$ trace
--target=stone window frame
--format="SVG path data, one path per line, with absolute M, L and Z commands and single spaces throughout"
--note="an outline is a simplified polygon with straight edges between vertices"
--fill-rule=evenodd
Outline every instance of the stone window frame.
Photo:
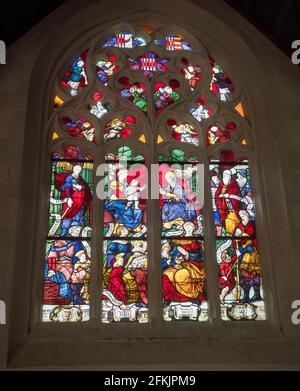
M 190 340 L 210 341 L 216 338 L 226 341 L 235 335 L 242 339 L 255 339 L 262 342 L 268 336 L 280 337 L 280 324 L 278 316 L 278 302 L 273 278 L 269 234 L 268 204 L 266 198 L 271 194 L 266 191 L 266 182 L 263 174 L 262 157 L 267 153 L 267 148 L 258 150 L 255 155 L 249 156 L 249 160 L 254 190 L 256 195 L 257 235 L 260 245 L 261 262 L 267 312 L 267 322 L 223 322 L 214 315 L 218 312 L 217 305 L 209 307 L 214 320 L 205 324 L 180 323 L 175 325 L 165 324 L 159 315 L 162 306 L 160 293 L 161 289 L 159 279 L 156 280 L 156 290 L 151 292 L 157 305 L 152 307 L 152 315 L 157 317 L 147 325 L 102 325 L 97 319 L 88 323 L 78 324 L 37 324 L 37 308 L 40 312 L 40 298 L 36 282 L 42 283 L 41 264 L 41 254 L 44 254 L 45 230 L 28 230 L 20 240 L 21 244 L 16 259 L 15 291 L 13 296 L 19 298 L 10 314 L 14 322 L 11 331 L 11 348 L 16 351 L 24 342 L 28 349 L 23 350 L 23 354 L 29 354 L 32 349 L 53 344 L 63 346 L 80 337 L 90 343 L 103 344 L 108 341 L 115 342 L 134 341 L 138 344 L 147 345 L 147 341 L 174 338 L 174 342 L 187 335 Z M 24 192 L 21 202 L 20 223 L 32 226 L 34 221 L 45 221 L 48 204 L 48 176 L 37 174 L 46 172 L 50 157 L 45 148 L 46 133 L 45 128 L 46 118 L 50 109 L 50 102 L 48 98 L 52 94 L 53 81 L 62 65 L 70 62 L 89 41 L 89 36 L 96 36 L 98 31 L 106 31 L 112 25 L 130 19 L 133 23 L 139 20 L 160 19 L 160 15 L 147 13 L 115 20 L 79 34 L 58 50 L 53 39 L 40 55 L 32 73 L 32 80 L 29 91 L 29 101 L 32 105 L 27 114 L 25 134 L 32 134 L 34 138 L 26 137 L 24 145 L 23 174 L 31 170 L 32 178 L 23 175 Z M 185 31 L 190 31 L 206 45 L 212 48 L 212 53 L 218 55 L 218 60 L 235 81 L 239 74 L 236 61 L 229 61 L 224 47 L 213 39 L 206 31 L 185 26 L 179 22 Z M 263 109 L 257 110 L 258 100 L 244 86 L 246 115 L 254 128 L 259 125 L 258 110 L 262 119 Z M 24 251 L 31 266 L 26 268 L 30 273 L 24 276 L 21 264 Z M 39 352 L 40 363 L 51 363 L 55 354 L 52 350 L 52 359 Z M 55 57 L 48 64 L 44 63 L 45 54 L 51 52 Z M 244 46 L 243 51 L 248 54 L 252 64 L 255 64 L 255 56 Z M 67 46 L 69 54 L 58 61 L 59 53 L 63 53 Z M 258 146 L 256 131 L 253 132 L 254 145 Z M 262 80 L 262 75 L 259 71 L 256 75 L 259 79 L 257 86 Z M 90 361 L 82 357 L 81 363 Z M 268 240 L 261 240 L 262 233 Z M 28 294 L 22 296 L 23 288 Z M 94 209 L 94 215 L 101 211 Z M 33 165 L 33 161 L 41 163 Z M 210 236 L 209 230 L 205 235 Z M 170 22 L 165 24 L 171 26 Z
M 50 112 L 46 126 L 48 130 L 46 159 L 50 160 L 53 152 L 64 154 L 64 150 L 67 145 L 77 145 L 85 155 L 94 155 L 93 207 L 92 264 L 91 283 L 90 322 L 96 326 L 101 312 L 101 296 L 100 292 L 102 269 L 102 251 L 104 239 L 103 230 L 103 219 L 104 201 L 97 198 L 96 189 L 100 179 L 96 174 L 98 166 L 106 162 L 104 158 L 107 153 L 117 154 L 118 148 L 124 145 L 132 148 L 134 155 L 144 155 L 150 179 L 151 165 L 158 164 L 158 155 L 169 156 L 173 149 L 180 148 L 187 155 L 196 156 L 199 164 L 204 164 L 205 176 L 204 239 L 208 287 L 209 321 L 212 325 L 220 320 L 220 309 L 215 258 L 215 238 L 209 182 L 209 158 L 218 157 L 222 150 L 234 150 L 237 156 L 246 156 L 250 161 L 250 171 L 252 171 L 251 163 L 254 159 L 254 151 L 250 126 L 246 118 L 242 118 L 235 109 L 236 104 L 245 101 L 238 76 L 234 77 L 235 91 L 231 93 L 228 101 L 223 102 L 214 94 L 209 91 L 211 77 L 208 50 L 188 32 L 177 26 L 169 24 L 167 28 L 158 25 L 154 33 L 164 36 L 169 32 L 176 32 L 184 37 L 193 47 L 193 52 L 181 51 L 168 52 L 164 49 L 156 46 L 126 50 L 119 48 L 99 48 L 99 42 L 103 42 L 116 31 L 131 31 L 135 34 L 142 30 L 142 26 L 120 23 L 109 27 L 109 31 L 100 31 L 90 41 L 86 69 L 89 85 L 78 90 L 77 96 L 70 97 L 65 88 L 61 88 L 60 80 L 68 64 L 63 62 L 54 84 L 53 90 L 49 98 Z M 149 268 L 149 306 L 150 322 L 156 321 L 162 311 L 161 274 L 160 263 L 160 236 L 154 228 L 160 225 L 158 201 L 148 199 L 147 204 L 147 233 Z M 155 74 L 152 81 L 140 78 L 137 72 L 129 71 L 125 57 L 130 56 L 136 57 L 149 50 L 154 50 L 162 58 L 169 57 L 169 71 Z M 116 84 L 118 79 L 127 75 L 132 81 L 146 83 L 148 107 L 149 109 L 147 117 L 130 103 L 118 96 Z M 167 109 L 159 117 L 155 115 L 152 102 L 153 88 L 156 80 L 167 84 L 170 78 L 178 78 L 180 83 L 180 100 Z M 162 122 L 167 119 L 166 112 L 175 115 L 178 122 L 189 121 L 197 131 L 199 147 L 195 148 L 189 144 L 175 141 Z M 129 138 L 109 140 L 106 144 L 103 140 L 104 126 L 113 118 L 120 117 L 124 114 L 134 116 L 137 121 L 136 129 Z M 95 66 L 95 55 L 111 51 L 124 64 L 119 73 L 111 77 L 109 87 L 102 86 L 97 77 Z M 61 125 L 61 119 L 66 116 L 75 120 L 80 117 L 84 117 L 94 125 L 97 144 L 81 139 L 69 137 Z M 239 133 L 229 141 L 207 148 L 206 143 L 205 128 L 219 121 L 232 121 L 237 124 Z M 203 76 L 196 90 L 191 92 L 187 81 L 180 75 L 178 62 L 183 56 L 202 66 Z M 91 96 L 94 92 L 99 92 L 114 105 L 108 114 L 99 120 L 88 111 L 87 106 Z M 187 106 L 192 106 L 200 95 L 206 98 L 206 106 L 214 108 L 213 116 L 200 124 L 187 112 Z M 44 216 L 38 220 L 37 232 L 45 232 L 44 205 L 39 208 L 39 215 Z M 56 95 L 64 101 L 63 105 L 55 110 L 50 107 Z M 50 183 L 50 173 L 47 164 L 42 174 L 43 184 Z M 39 259 L 43 259 L 43 243 L 41 238 L 35 265 L 40 265 Z M 36 305 L 33 309 L 35 324 L 40 322 L 40 312 Z M 39 284 L 35 294 L 41 297 L 43 286 Z M 88 47 L 79 47 L 75 59 Z M 143 133 L 147 139 L 145 144 L 138 140 Z M 158 135 L 162 136 L 164 140 L 160 145 L 156 142 Z M 60 137 L 53 141 L 51 137 L 54 131 Z M 243 138 L 247 139 L 248 146 L 242 146 L 241 142 Z M 156 38 L 151 34 L 152 42 Z M 38 279 L 38 270 L 34 279 Z

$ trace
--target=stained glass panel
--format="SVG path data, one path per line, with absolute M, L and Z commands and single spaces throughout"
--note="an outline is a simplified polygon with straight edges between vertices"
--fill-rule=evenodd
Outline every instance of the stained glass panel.
M 260 263 L 256 240 L 245 237 L 246 238 L 234 239 L 235 240 L 221 239 L 217 240 L 217 258 L 219 277 L 219 284 L 221 308 L 221 315 L 223 320 L 266 320 L 265 314 Z
M 161 162 L 195 162 L 197 161 L 197 157 L 193 156 L 186 156 L 185 152 L 183 150 L 179 149 L 173 149 L 168 157 L 168 155 L 162 155 L 158 157 L 158 161 Z
M 148 110 L 146 94 L 146 88 L 144 84 L 140 83 L 133 83 L 132 85 L 127 77 L 123 77 L 119 79 L 119 83 L 124 86 L 124 88 L 120 89 L 118 93 L 122 97 L 130 101 L 131 102 L 143 112 L 147 112 Z
M 88 105 L 88 109 L 90 112 L 92 114 L 98 118 L 99 119 L 100 119 L 106 114 L 110 111 L 110 107 L 109 103 L 107 103 L 105 98 L 104 95 L 98 92 L 92 96 L 93 103 Z
M 197 131 L 187 122 L 183 122 L 179 123 L 175 120 L 170 118 L 167 122 L 173 138 L 178 141 L 188 143 L 192 145 L 197 146 L 199 145 L 199 139 L 198 141 Z
M 104 229 L 105 237 L 138 238 L 146 235 L 147 230 L 146 225 L 146 186 L 147 182 L 146 169 L 144 165 L 139 163 L 126 167 L 122 164 L 107 164 L 107 171 L 105 176 L 106 184 L 106 196 L 104 218 Z
M 73 137 L 79 138 L 81 139 L 85 139 L 92 142 L 95 142 L 95 129 L 92 123 L 87 120 L 83 117 L 81 117 L 78 119 L 74 121 L 70 118 L 69 117 L 65 117 L 62 119 L 62 123 L 67 134 Z
M 248 163 L 248 161 L 246 157 L 244 156 L 238 156 L 236 152 L 231 150 L 225 150 L 220 152 L 220 159 L 214 160 L 212 158 L 211 162 L 222 163 L 233 163 L 231 162 L 239 163 L 243 163 L 247 165 Z
M 164 138 L 160 135 L 158 135 L 157 140 L 157 144 L 160 144 L 164 142 Z
M 134 240 L 130 241 L 122 240 L 106 240 L 104 244 L 102 295 L 102 322 L 106 323 L 125 322 L 148 323 L 148 295 L 147 272 L 148 268 L 147 251 L 147 242 L 142 240 Z
M 107 86 L 112 76 L 119 71 L 120 67 L 119 68 L 117 56 L 113 55 L 104 55 L 96 61 L 96 70 L 99 80 L 106 86 Z
M 219 122 L 216 123 L 208 127 L 206 133 L 206 142 L 208 146 L 211 145 L 228 141 L 231 139 L 231 135 L 237 128 L 236 124 L 232 122 L 230 122 L 225 125 Z
M 218 267 L 221 310 L 222 320 L 265 320 L 265 315 L 259 255 L 257 245 L 255 223 L 255 210 L 249 168 L 247 162 L 241 163 L 236 163 L 223 161 L 217 164 L 210 164 L 212 199 L 216 232 L 217 261 Z M 227 151 L 229 157 L 232 151 Z
M 192 49 L 190 45 L 182 36 L 173 34 L 167 34 L 165 38 L 159 39 L 157 39 L 154 41 L 156 45 L 165 47 L 166 50 L 171 51 L 184 50 L 188 51 L 192 51 Z
M 112 35 L 107 39 L 103 45 L 103 47 L 116 47 L 120 48 L 131 49 L 137 47 L 145 46 L 147 44 L 147 40 L 145 37 L 141 36 L 136 36 L 133 34 L 129 32 L 121 32 L 116 34 Z
M 184 320 L 195 321 L 208 321 L 208 307 L 206 291 L 206 272 L 204 258 L 204 248 L 202 240 L 189 240 L 175 239 L 173 240 L 162 240 L 161 247 L 162 277 L 162 282 L 164 317 L 164 321 L 180 321 Z
M 80 90 L 88 85 L 88 80 L 86 72 L 86 63 L 88 52 L 87 50 L 80 55 L 71 65 L 65 73 L 63 78 L 61 82 L 62 87 L 66 89 L 71 96 L 76 96 Z
M 52 134 L 52 140 L 56 140 L 60 138 L 59 137 L 58 133 L 53 131 Z
M 211 182 L 212 196 L 216 230 L 216 234 L 220 237 L 225 236 L 239 236 L 242 234 L 252 236 L 255 234 L 255 215 L 253 194 L 250 177 L 249 168 L 247 164 L 235 164 L 226 163 L 222 164 L 210 164 Z M 246 224 L 244 227 L 242 221 Z
M 146 156 L 152 162 L 152 154 L 159 163 L 159 188 L 161 256 L 163 315 L 165 321 L 208 321 L 208 315 L 202 201 L 203 187 L 198 159 L 206 159 L 201 136 L 205 139 L 211 158 L 209 167 L 216 240 L 216 256 L 222 320 L 264 320 L 265 316 L 260 263 L 256 235 L 254 202 L 248 160 L 229 150 L 219 151 L 217 144 L 226 143 L 223 149 L 237 141 L 242 151 L 247 149 L 248 135 L 241 135 L 237 120 L 238 114 L 244 118 L 243 103 L 234 104 L 237 113 L 230 118 L 230 112 L 212 96 L 211 92 L 223 103 L 232 101 L 238 89 L 224 69 L 208 54 L 206 60 L 189 52 L 198 49 L 191 39 L 186 40 L 181 34 L 165 33 L 151 26 L 123 27 L 119 28 L 99 43 L 93 56 L 93 62 L 87 77 L 88 49 L 75 59 L 60 78 L 60 88 L 53 92 L 51 104 L 55 111 L 50 135 L 51 168 L 47 242 L 44 271 L 43 322 L 77 322 L 89 320 L 92 219 L 93 163 L 97 141 L 102 145 L 97 160 L 105 160 L 102 231 L 103 240 L 102 323 L 148 323 L 147 240 L 147 171 L 144 165 Z M 64 101 L 64 91 L 75 98 L 88 83 L 92 87 L 71 105 Z M 209 60 L 209 84 L 202 86 L 202 80 L 207 70 L 202 66 Z M 217 113 L 226 118 L 207 120 Z M 96 125 L 101 133 L 102 139 L 96 140 Z M 66 145 L 65 139 L 79 145 Z M 61 128 L 54 128 L 53 123 L 59 123 Z M 159 144 L 153 151 L 152 142 Z M 141 116 L 136 108 L 147 114 Z M 52 152 L 55 144 L 59 152 Z M 179 116 L 186 111 L 186 118 Z M 76 109 L 76 117 L 71 109 Z
M 64 104 L 64 102 L 57 94 L 54 99 L 54 110 L 56 110 Z
M 127 116 L 122 119 L 118 118 L 115 118 L 107 123 L 104 130 L 104 138 L 105 142 L 109 141 L 110 140 L 129 137 L 132 133 L 132 131 L 135 127 L 136 122 L 136 118 L 132 116 Z
M 128 57 L 129 65 L 129 69 L 135 71 L 141 70 L 144 76 L 150 79 L 158 72 L 166 72 L 168 69 L 167 65 L 170 59 L 161 58 L 153 52 L 148 52 L 143 55 L 137 58 Z
M 81 235 L 85 232 L 87 236 L 91 232 L 92 212 L 91 204 L 92 200 L 93 172 L 93 162 L 86 163 L 74 162 L 67 160 L 54 161 L 52 163 L 51 188 L 50 193 L 48 237 L 61 237 L 72 236 L 73 227 L 82 230 Z
M 53 321 L 66 322 L 76 322 L 89 320 L 89 304 L 90 294 L 89 290 L 91 249 L 89 240 L 76 240 L 72 239 L 66 239 L 48 240 L 46 246 L 46 254 L 44 268 L 44 289 L 43 312 L 43 322 Z
M 168 83 L 170 84 L 160 83 L 156 83 L 154 87 L 154 99 L 156 111 L 156 115 L 160 114 L 165 108 L 174 103 L 178 101 L 180 97 L 179 93 L 175 90 L 179 87 L 179 82 L 176 80 L 172 80 Z
M 224 102 L 228 101 L 230 97 L 231 94 L 235 91 L 235 87 L 232 81 L 228 75 L 221 67 L 221 66 L 216 63 L 214 59 L 211 58 L 210 61 L 213 76 L 212 77 L 210 88 L 212 92 L 219 96 L 220 100 Z
M 161 164 L 159 168 L 160 202 L 161 211 L 162 237 L 195 237 L 203 235 L 203 226 L 201 210 L 202 206 L 196 190 L 198 185 L 197 165 L 188 164 L 187 166 L 175 164 L 173 165 L 165 164 Z
M 84 154 L 78 146 L 73 145 L 69 145 L 65 147 L 64 153 L 54 152 L 52 154 L 52 159 L 55 160 L 62 160 L 66 159 L 71 160 L 88 160 L 92 161 L 94 158 L 94 156 L 90 154 Z
M 139 142 L 140 141 L 145 144 L 146 144 L 147 140 L 146 141 L 146 137 L 143 133 L 139 138 Z
M 117 154 L 109 153 L 105 156 L 106 161 L 114 161 L 125 160 L 135 162 L 139 162 L 144 160 L 144 157 L 141 155 L 135 155 L 130 147 L 126 146 L 123 146 L 119 148 Z
M 197 101 L 197 106 L 195 107 L 190 107 L 189 109 L 189 113 L 200 123 L 205 120 L 209 118 L 214 114 L 214 110 L 211 107 L 207 106 L 206 107 L 205 98 L 202 96 L 200 96 Z
M 240 117 L 245 117 L 244 108 L 242 103 L 240 102 L 239 101 L 238 105 L 235 106 L 235 110 L 242 116 Z
M 185 58 L 184 57 L 181 61 L 183 68 L 180 69 L 180 73 L 186 78 L 192 91 L 199 85 L 203 76 L 202 69 L 199 64 L 192 64 Z

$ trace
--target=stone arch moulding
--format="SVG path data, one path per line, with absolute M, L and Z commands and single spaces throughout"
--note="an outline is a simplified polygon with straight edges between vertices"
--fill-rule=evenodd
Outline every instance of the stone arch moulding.
M 165 347 L 167 339 L 173 337 L 174 359 L 167 358 L 167 354 L 161 353 L 166 359 L 167 365 L 171 366 L 182 359 L 182 365 L 205 363 L 205 358 L 197 358 L 196 347 L 203 350 L 204 357 L 208 348 L 205 341 L 213 338 L 224 350 L 233 343 L 232 337 L 233 333 L 246 340 L 250 336 L 258 342 L 269 336 L 280 338 L 281 327 L 279 294 L 273 280 L 277 265 L 273 263 L 275 249 L 270 250 L 271 230 L 268 203 L 269 192 L 268 185 L 264 179 L 268 168 L 280 165 L 273 154 L 275 149 L 268 119 L 263 119 L 263 126 L 260 122 L 265 112 L 264 92 L 268 85 L 263 76 L 263 64 L 260 64 L 247 42 L 210 10 L 205 10 L 187 1 L 181 2 L 187 8 L 182 12 L 184 7 L 169 1 L 163 4 L 157 1 L 150 5 L 145 2 L 137 2 L 136 13 L 129 16 L 125 5 L 116 1 L 113 10 L 108 5 L 108 11 L 101 22 L 93 23 L 93 15 L 98 15 L 104 2 L 100 2 L 82 10 L 63 26 L 58 26 L 57 31 L 48 41 L 33 67 L 28 98 L 29 105 L 26 122 L 22 182 L 21 186 L 24 190 L 19 203 L 20 226 L 36 227 L 25 232 L 20 229 L 19 236 L 20 240 L 15 261 L 14 291 L 10 316 L 10 333 L 9 348 L 10 362 L 12 366 L 23 366 L 24 357 L 32 356 L 29 360 L 31 366 L 65 365 L 63 359 L 72 355 L 64 352 L 64 344 L 78 338 L 78 332 L 83 339 L 70 349 L 75 353 L 86 346 L 92 356 L 83 355 L 80 362 L 71 365 L 105 365 L 104 360 L 97 355 L 97 350 L 102 349 L 104 358 L 108 350 L 107 343 L 110 342 L 110 364 L 124 367 L 134 365 L 134 358 L 127 361 L 125 357 L 117 357 L 118 343 L 127 346 L 127 339 L 131 341 L 130 349 L 134 352 L 146 349 L 145 360 L 141 365 L 150 366 L 154 363 L 153 355 Z M 62 65 L 69 63 L 90 40 L 96 39 L 98 32 L 110 31 L 111 27 L 123 22 L 133 23 L 143 21 L 150 25 L 152 21 L 162 21 L 167 26 L 178 26 L 188 32 L 202 43 L 209 47 L 213 54 L 217 54 L 230 73 L 242 81 L 246 99 L 245 106 L 251 124 L 256 152 L 250 160 L 256 197 L 258 239 L 263 233 L 268 239 L 260 243 L 267 307 L 268 321 L 251 325 L 244 323 L 222 325 L 218 322 L 202 327 L 191 325 L 176 325 L 175 329 L 158 322 L 147 325 L 142 329 L 132 325 L 128 328 L 117 329 L 113 327 L 104 328 L 95 323 L 78 325 L 42 325 L 37 323 L 36 310 L 40 304 L 40 298 L 37 294 L 39 288 L 36 284 L 41 278 L 41 265 L 37 255 L 42 256 L 45 234 L 39 221 L 47 209 L 47 173 L 46 138 L 46 124 L 49 111 L 49 103 L 55 78 Z M 188 330 L 189 336 L 187 344 L 195 361 L 190 362 L 188 351 L 183 352 L 180 360 L 181 338 Z M 232 365 L 247 360 L 240 351 L 240 361 L 232 361 Z M 282 205 L 282 220 L 286 221 L 285 209 Z M 209 31 L 209 26 L 219 26 L 215 32 Z M 190 26 L 184 20 L 184 15 L 189 15 Z M 263 137 L 267 137 L 270 142 L 263 144 Z M 284 205 L 283 193 L 279 204 Z M 152 339 L 154 347 L 149 348 L 149 343 Z M 220 34 L 223 28 L 226 38 Z M 249 68 L 245 67 L 245 56 Z M 278 180 L 282 180 L 277 169 Z M 117 3 L 119 14 L 116 18 Z M 263 134 L 258 133 L 263 129 Z

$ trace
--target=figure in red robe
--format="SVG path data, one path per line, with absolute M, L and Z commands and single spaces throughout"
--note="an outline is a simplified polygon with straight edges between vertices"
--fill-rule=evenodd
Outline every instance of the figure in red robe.
M 246 235 L 251 237 L 255 235 L 255 222 L 252 220 L 250 220 L 250 216 L 248 211 L 246 210 L 240 210 L 239 212 L 239 216 L 241 221 L 237 226 L 235 232 L 235 236 L 246 236 Z
M 108 290 L 112 293 L 116 300 L 121 301 L 123 305 L 124 304 L 127 298 L 127 296 L 125 288 L 123 279 L 124 267 L 124 254 L 122 253 L 118 254 L 112 262 L 112 269 L 108 286 Z
M 62 122 L 67 132 L 70 136 L 82 139 L 85 139 L 92 142 L 95 142 L 95 130 L 92 124 L 84 118 L 79 118 L 76 122 L 74 121 L 70 118 L 67 117 L 62 119 Z
M 225 142 L 231 139 L 231 133 L 235 131 L 236 129 L 236 125 L 232 122 L 229 123 L 225 126 L 218 122 L 207 129 L 206 134 L 207 145 L 213 145 L 213 144 Z
M 220 294 L 220 299 L 221 303 L 224 303 L 225 297 L 234 289 L 236 285 L 235 278 L 235 267 L 237 259 L 236 255 L 235 255 L 231 257 L 229 254 L 227 250 L 224 250 L 221 256 L 221 262 L 219 266 L 220 277 L 219 278 L 219 285 L 221 293 Z
M 166 302 L 184 302 L 189 301 L 202 303 L 205 299 L 205 271 L 202 263 L 203 257 L 203 250 L 201 244 L 197 241 L 191 240 L 183 244 L 180 240 L 177 246 L 177 241 L 173 242 L 172 250 L 169 243 L 167 243 L 163 246 L 162 253 L 163 282 L 163 297 Z
M 225 228 L 227 233 L 233 233 L 239 221 L 238 214 L 239 210 L 240 190 L 237 182 L 232 177 L 232 172 L 229 170 L 225 170 L 223 173 L 223 178 L 218 187 L 215 194 L 215 203 L 220 215 L 221 226 Z
M 79 226 L 84 227 L 84 216 L 87 209 L 90 205 L 92 197 L 88 184 L 83 179 L 80 175 L 82 171 L 82 167 L 76 164 L 73 168 L 72 174 L 62 173 L 61 174 L 55 173 L 54 175 L 56 188 L 61 194 L 61 199 L 65 200 L 61 211 L 62 223 L 62 229 L 61 236 L 66 236 L 70 227 L 73 223 L 77 223 Z
M 135 278 L 135 281 L 137 285 L 137 289 L 140 295 L 141 300 L 143 304 L 147 305 L 148 303 L 148 298 L 147 291 L 148 293 L 147 276 L 147 271 L 140 268 L 138 268 L 134 270 L 129 273 Z

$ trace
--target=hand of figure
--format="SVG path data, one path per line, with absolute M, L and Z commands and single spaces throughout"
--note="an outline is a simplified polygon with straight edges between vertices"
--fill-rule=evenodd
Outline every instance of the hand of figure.
M 78 191 L 82 190 L 82 186 L 78 184 L 74 184 L 73 187 L 78 190 L 80 190 Z
M 78 87 L 80 83 L 76 82 L 74 82 L 70 81 L 69 84 L 71 88 L 76 90 Z
M 242 232 L 240 228 L 237 228 L 235 234 L 237 236 L 241 236 L 242 234 Z

